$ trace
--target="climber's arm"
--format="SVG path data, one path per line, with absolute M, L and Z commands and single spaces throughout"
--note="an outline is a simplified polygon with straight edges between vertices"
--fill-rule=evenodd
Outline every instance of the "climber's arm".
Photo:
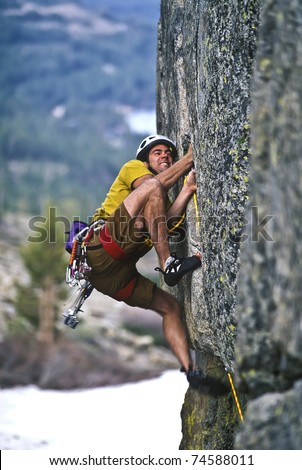
M 164 191 L 168 191 L 180 178 L 189 172 L 193 165 L 193 159 L 192 146 L 190 145 L 187 153 L 179 160 L 171 166 L 171 167 L 155 176 L 161 183 L 163 187 Z
M 196 174 L 195 170 L 191 170 L 189 173 L 181 190 L 174 202 L 170 208 L 167 213 L 168 226 L 169 228 L 176 223 L 181 219 L 186 209 L 188 203 L 191 198 L 196 190 Z
M 134 190 L 137 188 L 147 180 L 153 178 L 153 176 L 149 174 L 142 176 L 133 181 L 132 186 L 131 184 L 131 189 Z

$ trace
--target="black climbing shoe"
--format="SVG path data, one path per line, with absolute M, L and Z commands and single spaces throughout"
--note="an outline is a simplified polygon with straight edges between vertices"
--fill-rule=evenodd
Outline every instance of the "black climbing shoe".
M 164 280 L 167 285 L 171 287 L 176 285 L 182 278 L 185 274 L 196 269 L 201 266 L 201 259 L 195 255 L 190 257 L 184 258 L 177 258 L 175 254 L 172 254 L 171 257 L 174 258 L 168 265 L 164 271 L 159 268 L 155 269 L 162 272 L 164 276 Z
M 201 392 L 202 393 L 211 395 L 216 397 L 225 395 L 225 394 L 229 393 L 230 389 L 228 386 L 219 380 L 212 377 L 206 376 L 202 371 L 197 370 L 187 372 L 187 378 L 189 383 L 192 388 Z

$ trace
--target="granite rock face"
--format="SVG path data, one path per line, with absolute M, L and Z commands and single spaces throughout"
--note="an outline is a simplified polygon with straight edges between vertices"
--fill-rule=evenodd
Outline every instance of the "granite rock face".
M 300 232 L 301 209 L 298 203 L 301 195 L 301 138 L 298 133 L 301 126 L 301 5 L 296 1 L 267 0 L 225 1 L 162 0 L 158 42 L 157 99 L 157 124 L 159 133 L 168 135 L 175 140 L 181 153 L 186 151 L 190 141 L 193 145 L 198 187 L 196 200 L 191 202 L 186 219 L 186 235 L 181 243 L 175 244 L 175 252 L 193 254 L 197 249 L 203 252 L 203 267 L 185 279 L 181 287 L 172 289 L 184 306 L 184 316 L 192 348 L 196 351 L 196 363 L 208 373 L 228 382 L 228 371 L 233 379 L 245 417 L 244 425 L 240 424 L 238 409 L 231 393 L 224 398 L 214 399 L 188 389 L 182 413 L 183 431 L 182 449 L 279 448 L 296 448 L 298 440 L 286 442 L 284 431 L 282 444 L 261 436 L 256 444 L 249 439 L 257 427 L 257 416 L 267 417 L 274 412 L 273 403 L 279 403 L 279 409 L 287 410 L 289 396 L 296 403 L 300 388 L 296 382 L 301 376 L 301 349 L 300 280 L 299 263 L 301 259 Z M 269 423 L 275 428 L 279 421 L 275 416 Z M 261 396 L 264 400 L 265 415 L 261 415 Z M 284 426 L 285 416 L 282 412 L 279 425 Z M 283 395 L 287 405 L 281 406 Z
M 302 206 L 302 160 L 301 115 L 302 93 L 302 4 L 292 0 L 285 2 L 275 0 L 264 2 L 261 18 L 254 75 L 251 92 L 252 104 L 251 136 L 252 152 L 250 202 L 247 212 L 249 231 L 246 242 L 242 247 L 242 264 L 238 292 L 238 339 L 236 347 L 236 357 L 243 387 L 250 397 L 244 427 L 237 436 L 236 442 L 237 448 L 278 449 L 302 449 L 302 419 L 301 402 L 302 370 L 302 320 L 301 315 L 302 293 L 302 274 L 301 270 L 302 250 Z M 255 434 L 256 427 L 262 431 Z

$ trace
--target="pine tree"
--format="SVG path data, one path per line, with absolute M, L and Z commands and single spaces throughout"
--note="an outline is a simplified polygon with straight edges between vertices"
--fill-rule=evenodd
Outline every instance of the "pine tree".
M 62 295 L 62 284 L 65 274 L 66 260 L 64 248 L 64 235 L 63 230 L 59 230 L 57 222 L 49 208 L 47 212 L 47 217 L 42 217 L 45 221 L 44 228 L 39 232 L 40 236 L 35 239 L 30 239 L 25 246 L 21 247 L 21 255 L 31 278 L 31 283 L 26 297 L 37 297 L 36 312 L 24 312 L 20 311 L 21 315 L 25 316 L 36 330 L 36 336 L 38 340 L 46 344 L 53 344 L 54 338 L 58 300 Z

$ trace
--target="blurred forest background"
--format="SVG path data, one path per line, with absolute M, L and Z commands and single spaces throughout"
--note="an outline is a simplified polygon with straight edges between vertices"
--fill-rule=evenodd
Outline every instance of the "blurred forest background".
M 0 6 L 0 38 L 1 70 L 0 81 L 1 122 L 0 139 L 1 177 L 0 214 L 10 211 L 25 211 L 29 213 L 40 214 L 48 198 L 72 215 L 87 216 L 104 196 L 113 177 L 122 162 L 132 156 L 139 140 L 131 127 L 131 117 L 138 112 L 155 112 L 155 81 L 157 24 L 159 16 L 159 0 L 132 0 L 128 2 L 121 0 L 75 0 L 67 2 L 48 0 L 29 2 L 21 0 L 2 0 Z
M 122 164 L 134 156 L 138 144 L 145 135 L 155 131 L 155 110 L 157 27 L 160 11 L 160 0 L 71 0 L 65 2 L 49 0 L 28 2 L 24 0 L 2 0 L 0 4 L 0 104 L 1 119 L 0 132 L 0 264 L 2 272 L 0 295 L 0 378 L 2 386 L 33 383 L 46 388 L 66 388 L 103 385 L 154 376 L 167 367 L 175 367 L 175 362 L 162 339 L 159 319 L 106 298 L 94 292 L 85 305 L 85 314 L 76 331 L 62 325 L 63 306 L 70 293 L 64 283 L 68 255 L 64 251 L 64 234 L 73 218 L 88 220 L 104 197 Z M 153 277 L 154 260 L 151 256 L 141 267 L 145 274 Z

